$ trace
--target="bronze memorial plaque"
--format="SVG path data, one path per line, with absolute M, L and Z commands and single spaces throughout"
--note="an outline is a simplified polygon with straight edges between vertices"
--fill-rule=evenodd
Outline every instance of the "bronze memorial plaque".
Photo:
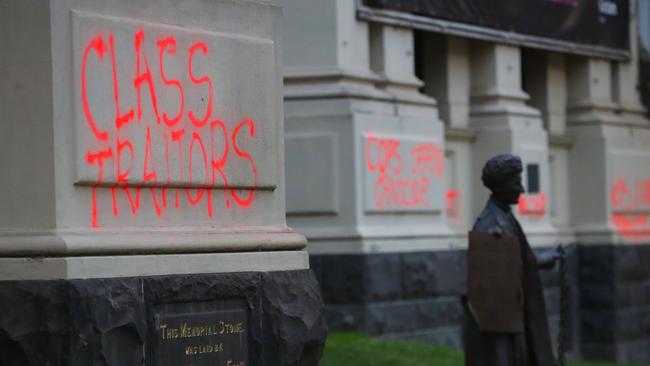
M 242 306 L 232 306 L 239 302 L 227 301 L 225 305 L 218 302 L 174 304 L 167 304 L 160 308 L 156 315 L 156 325 L 158 341 L 158 364 L 162 366 L 244 366 L 248 365 L 248 332 L 247 309 Z
M 507 332 L 523 332 L 523 320 L 521 280 L 522 265 L 519 242 L 517 237 L 507 235 L 499 237 L 486 233 L 471 231 L 469 235 L 468 266 L 468 295 L 470 308 L 479 326 L 482 331 Z

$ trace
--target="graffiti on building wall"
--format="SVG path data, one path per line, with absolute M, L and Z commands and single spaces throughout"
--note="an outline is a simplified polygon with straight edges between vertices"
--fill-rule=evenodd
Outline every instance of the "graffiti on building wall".
M 228 164 L 235 164 L 256 182 L 258 173 L 254 158 L 242 145 L 245 140 L 255 140 L 255 120 L 242 116 L 238 122 L 221 120 L 215 107 L 218 89 L 211 74 L 214 70 L 201 71 L 200 65 L 215 54 L 204 41 L 196 41 L 182 48 L 173 35 L 150 37 L 141 29 L 133 31 L 132 40 L 135 64 L 124 64 L 116 52 L 114 33 L 99 34 L 87 43 L 81 56 L 80 95 L 84 118 L 93 140 L 83 152 L 85 164 L 96 169 L 96 176 L 92 182 L 91 227 L 100 229 L 100 214 L 108 212 L 117 217 L 126 213 L 134 215 L 142 209 L 140 201 L 142 190 L 151 195 L 152 208 L 159 218 L 169 209 L 178 208 L 183 203 L 201 207 L 209 218 L 217 207 L 214 198 L 214 187 L 223 188 L 223 197 L 220 201 L 224 208 L 249 206 L 254 200 L 255 190 L 231 186 L 225 169 Z M 99 71 L 112 74 L 112 85 L 91 86 L 107 88 L 111 97 L 102 104 L 90 100 L 89 78 Z M 113 205 L 99 208 L 96 191 L 100 188 L 110 189 Z M 96 121 L 95 112 L 107 105 L 112 106 L 114 119 L 109 123 Z M 202 95 L 200 106 L 191 107 L 186 96 L 189 92 Z M 118 82 L 120 70 L 130 70 L 136 76 L 128 82 Z M 180 60 L 188 66 L 182 74 L 178 67 L 167 70 L 164 66 L 173 61 L 179 66 Z M 177 100 L 170 105 L 160 102 L 161 94 Z M 157 54 L 144 52 L 148 41 L 149 50 L 157 49 Z M 138 96 L 126 99 L 125 94 Z
M 523 194 L 519 196 L 517 207 L 518 214 L 528 217 L 539 218 L 543 217 L 547 209 L 547 202 L 546 195 L 542 192 L 535 194 Z
M 457 189 L 448 189 L 445 196 L 445 205 L 447 217 L 452 220 L 459 223 L 462 219 L 461 213 L 462 209 L 461 202 L 461 191 Z
M 650 215 L 648 211 L 650 208 L 650 179 L 642 180 L 631 180 L 624 177 L 620 177 L 615 180 L 610 190 L 610 202 L 612 206 L 611 223 L 623 238 L 633 240 L 641 240 L 650 239 Z
M 404 144 L 399 138 L 381 137 L 367 131 L 364 149 L 364 155 L 366 168 L 369 172 L 374 173 L 373 192 L 374 204 L 377 209 L 382 210 L 392 207 L 404 208 L 423 207 L 429 207 L 430 203 L 427 197 L 432 188 L 433 179 L 443 178 L 444 172 L 444 152 L 442 148 L 432 143 Z

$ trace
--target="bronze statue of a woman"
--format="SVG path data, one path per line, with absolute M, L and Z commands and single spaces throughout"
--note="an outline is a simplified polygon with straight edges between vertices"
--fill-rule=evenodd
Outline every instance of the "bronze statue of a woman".
M 464 299 L 465 321 L 463 329 L 465 356 L 465 366 L 553 366 L 555 362 L 552 350 L 542 286 L 538 269 L 552 267 L 559 254 L 552 250 L 539 257 L 535 256 L 519 223 L 511 211 L 511 205 L 516 204 L 520 196 L 524 191 L 521 181 L 522 163 L 519 157 L 511 155 L 499 155 L 490 159 L 485 165 L 482 172 L 482 182 L 492 193 L 484 209 L 476 221 L 472 232 L 488 233 L 496 237 L 516 237 L 518 241 L 520 258 L 514 258 L 520 265 L 521 271 L 514 277 L 521 283 L 513 285 L 518 288 L 518 313 L 523 317 L 523 325 L 518 331 L 506 332 L 498 332 L 482 329 L 472 309 L 472 303 Z

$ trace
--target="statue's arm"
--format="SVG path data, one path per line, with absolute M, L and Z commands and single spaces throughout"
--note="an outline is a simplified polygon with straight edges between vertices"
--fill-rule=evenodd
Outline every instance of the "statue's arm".
M 556 261 L 560 259 L 562 256 L 558 246 L 558 248 L 549 249 L 545 250 L 538 254 L 536 254 L 537 264 L 538 264 L 538 268 L 543 269 L 549 269 L 554 267 Z

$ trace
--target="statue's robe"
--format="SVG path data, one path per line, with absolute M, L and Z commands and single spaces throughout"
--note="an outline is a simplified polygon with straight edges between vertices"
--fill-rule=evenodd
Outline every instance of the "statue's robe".
M 542 286 L 538 270 L 537 260 L 520 225 L 512 213 L 510 206 L 501 204 L 491 197 L 486 206 L 473 227 L 473 231 L 491 233 L 498 232 L 508 235 L 513 235 L 519 238 L 522 260 L 522 281 L 521 285 L 523 294 L 524 333 L 512 333 L 482 332 L 472 314 L 470 309 L 464 300 L 465 318 L 463 326 L 463 338 L 466 366 L 551 366 L 555 365 L 548 326 Z

